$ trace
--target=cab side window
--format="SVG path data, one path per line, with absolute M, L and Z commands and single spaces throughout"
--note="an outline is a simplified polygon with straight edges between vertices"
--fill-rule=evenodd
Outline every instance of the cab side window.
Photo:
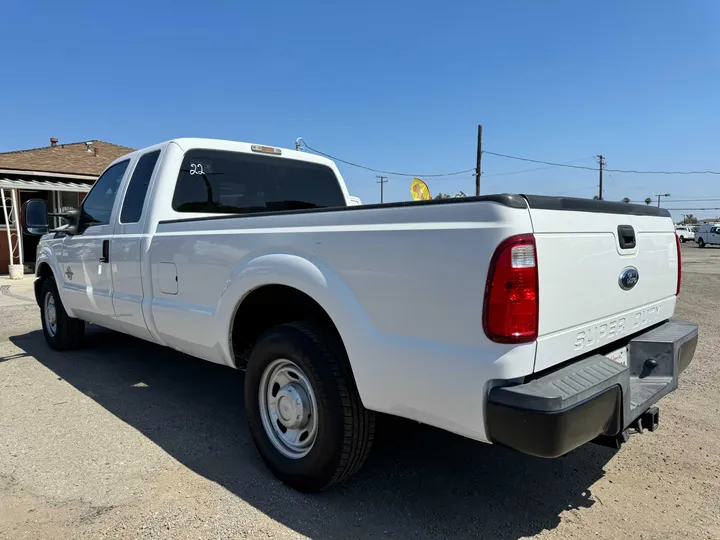
M 137 223 L 140 219 L 143 209 L 150 181 L 160 154 L 160 150 L 156 150 L 142 155 L 138 161 L 127 188 L 124 199 L 121 213 L 120 222 L 125 224 L 130 223 Z
M 90 226 L 109 224 L 114 202 L 122 179 L 129 164 L 129 159 L 114 165 L 105 171 L 95 183 L 93 187 L 84 200 L 82 207 L 82 219 L 85 225 Z

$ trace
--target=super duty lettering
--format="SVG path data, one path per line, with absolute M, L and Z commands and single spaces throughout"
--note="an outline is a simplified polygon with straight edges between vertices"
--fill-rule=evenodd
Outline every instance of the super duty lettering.
M 586 347 L 596 347 L 606 342 L 613 341 L 625 334 L 625 319 L 622 318 L 611 322 L 593 326 L 590 327 L 577 333 L 574 349 L 576 351 Z

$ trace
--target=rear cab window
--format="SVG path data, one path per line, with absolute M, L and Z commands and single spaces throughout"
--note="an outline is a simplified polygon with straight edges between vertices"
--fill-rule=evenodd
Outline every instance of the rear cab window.
M 292 159 L 230 151 L 194 149 L 185 154 L 174 191 L 172 207 L 176 212 L 197 213 L 257 213 L 346 206 L 346 201 L 334 171 L 326 165 Z

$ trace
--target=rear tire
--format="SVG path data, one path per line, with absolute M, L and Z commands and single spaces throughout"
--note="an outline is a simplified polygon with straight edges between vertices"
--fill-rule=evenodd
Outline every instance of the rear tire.
M 46 341 L 51 348 L 58 351 L 63 351 L 76 348 L 82 343 L 85 327 L 84 321 L 70 317 L 65 310 L 53 277 L 48 277 L 42 282 L 40 297 L 41 318 L 43 331 Z
M 698 241 L 698 244 L 700 248 L 704 248 L 705 247 L 705 243 L 703 239 L 701 237 Z
M 350 370 L 349 361 L 341 344 L 337 344 L 332 333 L 308 321 L 279 325 L 267 331 L 257 342 L 249 358 L 245 381 L 245 406 L 251 434 L 262 459 L 275 476 L 289 486 L 303 492 L 321 491 L 348 478 L 360 469 L 370 451 L 375 433 L 375 417 L 362 404 Z

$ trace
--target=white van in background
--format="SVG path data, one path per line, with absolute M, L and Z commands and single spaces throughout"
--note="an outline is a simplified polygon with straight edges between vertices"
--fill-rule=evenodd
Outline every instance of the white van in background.
M 699 228 L 695 234 L 695 240 L 702 249 L 706 245 L 720 245 L 720 223 L 712 223 L 710 224 L 703 224 L 699 226 Z

